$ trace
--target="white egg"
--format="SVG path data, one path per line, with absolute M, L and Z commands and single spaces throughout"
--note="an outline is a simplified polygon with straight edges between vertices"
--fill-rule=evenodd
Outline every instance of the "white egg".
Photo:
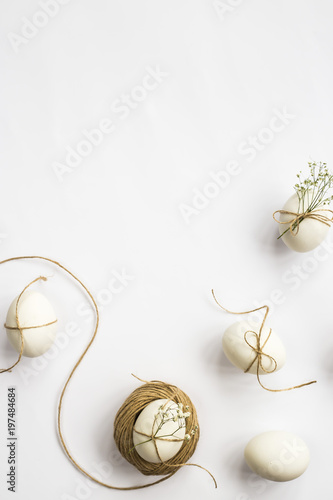
M 280 482 L 292 480 L 298 477 L 304 473 L 308 466 L 310 458 L 309 449 L 302 439 L 292 433 L 283 431 L 269 431 L 258 435 L 251 440 L 247 445 L 244 452 L 245 459 L 249 467 L 257 474 L 267 479 Z
M 245 341 L 244 336 L 247 331 L 249 332 L 246 336 L 247 340 L 253 347 L 257 347 L 257 340 L 255 334 L 250 332 L 256 332 L 259 335 L 260 324 L 246 321 L 242 321 L 232 324 L 225 332 L 222 341 L 222 346 L 226 356 L 232 364 L 244 371 L 246 371 L 256 356 L 256 352 Z M 281 341 L 275 332 L 272 330 L 271 334 L 266 344 L 262 349 L 263 353 L 267 354 L 273 358 L 277 364 L 276 371 L 282 368 L 285 363 L 286 357 L 286 351 Z M 263 354 L 262 359 L 262 364 L 266 371 L 273 371 L 275 367 L 273 360 Z M 269 335 L 270 328 L 265 325 L 262 331 L 261 338 L 261 348 Z M 249 369 L 248 373 L 257 374 L 258 358 Z M 260 368 L 258 373 L 262 375 L 267 373 Z
M 182 446 L 185 435 L 185 420 L 176 421 L 170 420 L 164 423 L 158 431 L 158 428 L 162 421 L 160 416 L 156 416 L 162 406 L 164 412 L 168 411 L 170 415 L 176 417 L 178 405 L 174 402 L 167 399 L 158 399 L 147 405 L 139 415 L 135 423 L 133 431 L 133 440 L 137 453 L 145 460 L 152 463 L 160 463 L 161 461 L 158 456 L 153 440 L 146 441 L 150 438 L 145 435 L 151 436 L 156 434 L 156 438 L 160 436 L 167 436 L 162 439 L 157 439 L 155 442 L 160 456 L 163 462 L 169 460 L 176 455 Z M 180 423 L 183 427 L 179 428 Z M 180 441 L 171 441 L 177 439 Z
M 299 225 L 299 231 L 295 236 L 288 230 L 281 238 L 288 248 L 298 252 L 307 252 L 313 250 L 323 242 L 329 230 L 329 226 L 317 220 L 306 218 Z M 304 200 L 304 209 L 303 206 L 299 208 L 299 201 L 296 193 L 288 199 L 282 210 L 299 213 L 307 209 L 311 201 L 312 192 L 309 193 Z M 278 219 L 282 222 L 290 221 L 296 216 L 284 214 L 280 214 Z M 330 212 L 325 212 L 324 208 L 328 210 L 329 206 L 320 206 L 316 208 L 323 210 L 317 213 L 325 216 L 330 217 Z M 288 224 L 279 224 L 279 228 L 280 234 L 283 234 L 289 226 Z
M 57 322 L 47 326 L 39 326 L 53 322 L 57 320 L 55 313 L 50 303 L 46 297 L 39 292 L 27 290 L 23 294 L 20 299 L 18 306 L 18 315 L 20 326 L 23 330 L 24 345 L 23 356 L 32 357 L 36 357 L 42 355 L 50 348 L 54 341 L 56 336 Z M 16 314 L 16 305 L 18 298 L 17 296 L 12 303 L 8 311 L 6 320 L 7 334 L 9 341 L 16 351 L 20 352 L 21 348 L 21 339 L 19 330 L 17 329 Z M 27 327 L 36 327 L 34 328 L 25 328 Z

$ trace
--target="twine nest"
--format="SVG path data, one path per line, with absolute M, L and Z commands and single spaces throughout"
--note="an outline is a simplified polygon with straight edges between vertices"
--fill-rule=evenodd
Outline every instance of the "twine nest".
M 191 400 L 185 393 L 175 386 L 159 381 L 152 381 L 146 383 L 133 391 L 123 404 L 117 413 L 114 423 L 114 438 L 117 446 L 121 454 L 127 461 L 133 465 L 144 475 L 164 475 L 173 474 L 189 460 L 195 451 L 199 438 L 199 428 L 196 410 Z M 134 448 L 133 437 L 133 429 L 137 418 L 143 409 L 153 401 L 158 399 L 168 399 L 178 403 L 182 403 L 184 407 L 189 406 L 190 415 L 186 420 L 186 432 L 190 433 L 195 426 L 198 426 L 197 431 L 188 442 L 184 442 L 178 453 L 171 459 L 167 461 L 159 463 L 152 463 L 145 460 L 138 454 Z

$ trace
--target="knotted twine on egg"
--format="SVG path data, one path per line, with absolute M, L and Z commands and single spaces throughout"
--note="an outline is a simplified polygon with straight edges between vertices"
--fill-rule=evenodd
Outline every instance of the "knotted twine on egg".
M 41 280 L 47 282 L 47 277 L 41 276 L 32 281 L 27 285 L 13 302 L 7 314 L 7 321 L 4 325 L 7 331 L 7 334 L 11 344 L 19 353 L 17 360 L 9 368 L 0 369 L 0 373 L 11 372 L 13 368 L 19 364 L 23 356 L 36 357 L 44 353 L 51 345 L 55 338 L 56 330 L 46 330 L 47 327 L 52 327 L 57 323 L 57 319 L 41 324 L 34 324 L 22 325 L 20 319 L 19 309 L 21 305 L 22 298 L 24 297 L 27 290 L 35 283 Z M 43 296 L 44 304 L 48 306 L 48 314 L 55 315 L 48 301 Z M 35 316 L 37 312 L 35 307 L 32 315 Z M 7 324 L 8 320 L 13 322 L 12 326 Z M 33 335 L 37 332 L 40 331 L 42 335 Z M 25 351 L 28 346 L 27 353 Z
M 331 209 L 326 209 L 322 208 L 320 209 L 307 210 L 303 212 L 296 212 L 282 209 L 278 210 L 273 213 L 273 219 L 279 224 L 283 225 L 288 224 L 289 226 L 289 230 L 292 236 L 296 236 L 299 232 L 300 224 L 303 220 L 310 219 L 320 222 L 324 224 L 329 227 L 333 220 L 333 216 L 327 216 L 321 212 L 329 212 L 331 215 L 333 212 Z M 286 220 L 280 220 L 276 218 L 276 214 L 291 216 Z M 281 234 L 279 238 L 282 236 Z

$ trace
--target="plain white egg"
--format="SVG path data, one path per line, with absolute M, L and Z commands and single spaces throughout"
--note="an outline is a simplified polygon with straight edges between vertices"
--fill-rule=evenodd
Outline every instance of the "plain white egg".
M 293 236 L 289 229 L 281 238 L 288 248 L 298 252 L 307 252 L 313 250 L 323 242 L 329 230 L 329 226 L 317 220 L 306 218 L 299 225 L 299 230 L 297 234 Z M 303 212 L 303 205 L 299 210 L 299 201 L 296 193 L 289 198 L 283 208 L 284 210 L 296 213 Z M 295 216 L 284 214 L 280 214 L 278 219 L 282 222 L 291 221 Z M 304 210 L 306 210 L 311 202 L 312 192 L 309 192 L 308 196 L 305 196 L 304 205 Z M 288 224 L 279 224 L 279 229 L 281 235 L 289 226 Z M 330 217 L 330 212 L 326 212 L 323 210 L 317 213 L 319 214 Z M 328 209 L 328 206 L 319 206 L 318 209 Z
M 35 291 L 28 290 L 23 293 L 20 299 L 18 306 L 18 316 L 20 325 L 23 330 L 24 345 L 23 356 L 32 357 L 36 357 L 45 353 L 51 346 L 55 340 L 57 327 L 56 323 L 47 326 L 37 327 L 43 325 L 53 322 L 57 320 L 54 310 L 47 298 L 42 294 Z M 17 296 L 12 303 L 8 311 L 5 325 L 16 329 L 11 329 L 7 328 L 7 335 L 11 344 L 18 353 L 21 349 L 21 339 L 19 330 L 17 329 L 16 314 L 16 305 L 18 298 Z M 31 326 L 39 328 L 35 328 L 23 329 Z
M 139 415 L 135 423 L 133 431 L 133 440 L 137 453 L 145 460 L 152 463 L 161 463 L 156 451 L 153 441 L 144 442 L 150 438 L 140 434 L 140 432 L 149 436 L 155 434 L 161 422 L 161 417 L 154 418 L 158 413 L 161 406 L 163 407 L 163 411 L 169 410 L 171 415 L 177 416 L 176 410 L 178 407 L 176 403 L 167 399 L 159 399 L 152 402 L 145 407 Z M 165 423 L 157 433 L 155 437 L 168 436 L 161 440 L 156 440 L 156 444 L 160 456 L 163 462 L 169 460 L 175 456 L 183 445 L 183 440 L 185 436 L 185 425 L 179 429 L 179 423 L 172 420 Z M 170 441 L 175 438 L 181 440 L 177 442 Z M 182 419 L 184 424 L 184 419 Z
M 257 474 L 264 478 L 274 481 L 282 482 L 292 480 L 303 474 L 307 468 L 310 460 L 310 454 L 307 446 L 302 439 L 292 433 L 284 431 L 269 431 L 258 435 L 252 439 L 247 445 L 244 452 L 245 459 L 249 467 Z
M 242 321 L 233 324 L 227 328 L 223 336 L 222 345 L 224 352 L 226 356 L 232 364 L 244 371 L 248 368 L 256 356 L 256 352 L 245 342 L 244 336 L 247 331 L 253 331 L 259 334 L 260 324 L 246 321 Z M 276 371 L 282 368 L 285 363 L 286 357 L 286 351 L 281 341 L 276 333 L 272 330 L 271 334 L 263 350 L 264 353 L 269 355 L 274 358 L 277 364 Z M 275 365 L 271 359 L 264 355 L 262 358 L 262 365 L 266 370 L 271 371 L 274 369 Z M 264 344 L 269 334 L 270 328 L 265 325 L 262 331 L 261 340 L 261 347 Z M 255 333 L 248 333 L 246 337 L 249 343 L 255 348 L 257 344 Z M 258 359 L 253 364 L 248 373 L 257 374 Z M 258 373 L 262 375 L 267 373 L 260 368 Z

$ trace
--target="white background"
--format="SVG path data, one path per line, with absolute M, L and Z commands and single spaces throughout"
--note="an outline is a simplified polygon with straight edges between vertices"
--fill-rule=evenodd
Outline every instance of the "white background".
M 332 363 L 333 345 L 331 308 L 332 243 L 311 254 L 295 254 L 276 239 L 277 229 L 271 215 L 290 197 L 298 170 L 306 171 L 308 160 L 326 161 L 332 168 L 332 3 L 328 0 L 226 1 L 217 8 L 212 0 L 72 0 L 23 42 L 14 35 L 21 35 L 27 20 L 39 20 L 40 2 L 33 0 L 1 0 L 1 97 L 2 133 L 1 156 L 1 257 L 37 254 L 57 259 L 79 276 L 96 296 L 101 309 L 101 327 L 96 341 L 70 385 L 64 407 L 64 432 L 74 457 L 93 474 L 100 463 L 108 462 L 114 468 L 105 481 L 122 486 L 144 483 L 147 479 L 118 457 L 112 438 L 113 417 L 124 400 L 139 384 L 130 373 L 147 380 L 158 379 L 173 383 L 188 393 L 197 408 L 202 433 L 193 461 L 211 470 L 218 482 L 217 491 L 206 472 L 187 466 L 163 484 L 135 492 L 117 492 L 92 485 L 67 461 L 56 436 L 56 408 L 62 385 L 93 332 L 93 317 L 83 293 L 61 270 L 41 262 L 9 263 L 0 267 L 0 313 L 3 322 L 10 303 L 29 281 L 43 273 L 53 278 L 34 287 L 47 295 L 57 311 L 59 322 L 58 347 L 38 360 L 24 359 L 13 373 L 0 376 L 0 497 L 13 498 L 6 490 L 6 390 L 11 383 L 17 387 L 18 463 L 17 499 L 54 500 L 128 498 L 219 498 L 227 500 L 325 499 L 331 488 L 331 464 L 326 452 L 332 448 Z M 216 308 L 210 293 L 212 286 L 225 307 L 239 311 L 274 301 L 269 321 L 285 344 L 289 360 L 283 370 L 264 379 L 270 387 L 286 387 L 317 378 L 317 385 L 276 395 L 260 389 L 254 376 L 244 374 L 229 364 L 220 347 L 224 329 L 239 319 Z M 243 460 L 243 450 L 249 439 L 260 432 L 282 428 L 302 436 L 311 450 L 311 464 L 303 477 L 288 483 L 274 483 L 253 476 Z M 84 139 L 83 130 L 95 129 L 104 118 L 112 119 L 115 128 L 77 167 L 58 178 L 54 170 L 55 162 L 65 163 L 66 147 L 74 148 Z M 125 117 L 111 110 L 111 104 L 141 84 L 150 66 L 169 75 Z M 210 172 L 225 171 L 230 161 L 237 161 L 237 174 L 205 200 L 185 222 L 182 205 L 193 206 L 195 193 L 212 192 Z M 277 110 L 293 116 L 280 132 L 265 132 Z M 4 333 L 0 340 L 1 366 L 7 366 L 16 359 Z M 119 293 L 110 292 L 110 282 L 117 271 L 133 278 L 124 284 L 117 282 Z M 259 136 L 263 138 L 254 154 L 244 153 L 248 139 Z M 67 329 L 74 325 L 76 334 L 69 336 Z

